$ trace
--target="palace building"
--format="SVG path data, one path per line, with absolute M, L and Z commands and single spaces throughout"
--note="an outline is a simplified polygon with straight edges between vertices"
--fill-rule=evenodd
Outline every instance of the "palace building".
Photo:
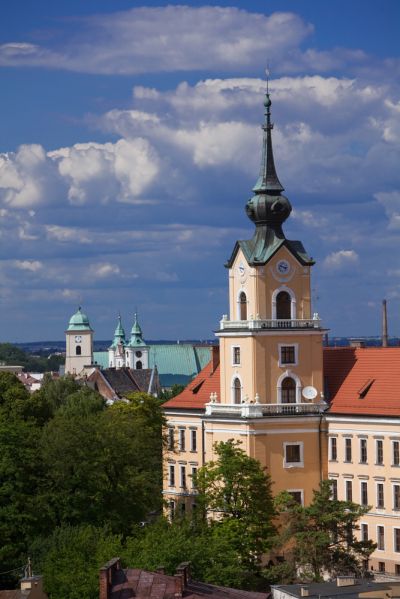
M 229 314 L 222 317 L 216 335 L 220 339 L 209 363 L 181 394 L 164 404 L 167 423 L 168 447 L 164 454 L 164 496 L 171 512 L 190 510 L 197 501 L 192 477 L 204 463 L 215 458 L 214 443 L 236 439 L 249 456 L 256 458 L 272 477 L 274 495 L 285 489 L 300 503 L 309 504 L 322 479 L 333 479 L 333 493 L 340 499 L 348 499 L 373 507 L 361 523 L 359 535 L 373 540 L 378 546 L 368 563 L 371 569 L 400 575 L 400 386 L 396 382 L 399 376 L 400 348 L 327 348 L 322 346 L 326 330 L 311 303 L 311 272 L 314 261 L 307 253 L 301 242 L 287 239 L 282 228 L 292 209 L 275 169 L 272 144 L 271 100 L 267 92 L 265 99 L 261 169 L 250 200 L 246 203 L 246 214 L 256 226 L 251 240 L 237 241 L 226 264 L 229 282 Z

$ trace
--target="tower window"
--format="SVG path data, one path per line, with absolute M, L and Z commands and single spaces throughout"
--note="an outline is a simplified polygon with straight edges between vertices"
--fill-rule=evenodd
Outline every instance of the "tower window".
M 136 369 L 142 369 L 142 363 L 141 361 L 137 361 L 136 364 Z
M 292 466 L 300 467 L 304 467 L 303 450 L 303 443 L 284 443 L 284 467 L 294 467 Z
M 81 354 L 81 347 L 82 346 L 78 345 L 76 347 L 76 355 L 80 356 Z
M 293 345 L 289 346 L 281 346 L 280 349 L 281 354 L 280 357 L 280 361 L 282 365 L 291 364 L 295 364 L 296 362 L 296 356 L 295 347 L 296 346 Z
M 276 300 L 276 315 L 277 319 L 291 319 L 291 298 L 288 292 L 282 291 L 277 294 Z
M 233 365 L 240 365 L 240 347 L 236 346 L 235 346 L 232 348 L 233 352 Z
M 233 388 L 234 403 L 236 404 L 240 404 L 241 402 L 241 384 L 239 379 L 237 378 L 234 379 Z
M 281 391 L 281 402 L 286 404 L 291 403 L 296 403 L 296 384 L 294 380 L 290 377 L 286 377 L 282 382 Z
M 241 320 L 247 320 L 247 298 L 245 293 L 241 292 L 239 296 L 240 319 Z
M 142 356 L 142 352 L 140 351 L 136 351 L 135 353 L 136 357 L 141 358 Z

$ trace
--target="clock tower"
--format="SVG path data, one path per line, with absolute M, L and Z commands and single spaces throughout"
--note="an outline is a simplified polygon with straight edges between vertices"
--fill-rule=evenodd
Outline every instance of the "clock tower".
M 66 335 L 66 351 L 65 374 L 79 375 L 85 367 L 91 365 L 93 361 L 93 331 L 90 325 L 88 317 L 81 311 L 81 306 L 70 319 Z

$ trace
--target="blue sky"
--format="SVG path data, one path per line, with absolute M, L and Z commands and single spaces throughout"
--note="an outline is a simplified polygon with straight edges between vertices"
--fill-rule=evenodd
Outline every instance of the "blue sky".
M 146 338 L 210 338 L 227 306 L 227 273 L 223 265 L 237 239 L 252 236 L 252 225 L 243 212 L 259 169 L 265 66 L 270 63 L 275 158 L 278 175 L 295 210 L 284 227 L 288 238 L 301 240 L 317 262 L 313 274 L 314 303 L 326 326 L 336 335 L 379 334 L 381 299 L 388 298 L 390 334 L 400 335 L 400 137 L 399 40 L 400 5 L 397 0 L 308 1 L 290 0 L 203 3 L 72 0 L 5 1 L 0 24 L 0 339 L 14 341 L 62 338 L 69 317 L 81 302 L 100 340 L 111 337 L 119 309 L 128 330 L 137 306 Z

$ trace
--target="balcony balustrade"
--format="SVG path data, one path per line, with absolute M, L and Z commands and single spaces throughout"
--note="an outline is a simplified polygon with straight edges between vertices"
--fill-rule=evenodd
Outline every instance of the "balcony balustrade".
M 297 329 L 322 329 L 322 324 L 321 320 L 316 313 L 312 319 L 260 319 L 260 318 L 245 320 L 229 320 L 225 314 L 220 321 L 220 330 L 251 330 L 292 329 L 290 330 Z
M 278 403 L 270 404 L 253 403 L 231 404 L 224 404 L 212 401 L 206 405 L 206 416 L 222 416 L 246 418 L 276 417 L 283 416 L 316 415 L 323 413 L 329 407 L 324 400 L 318 403 L 294 403 L 282 404 Z

